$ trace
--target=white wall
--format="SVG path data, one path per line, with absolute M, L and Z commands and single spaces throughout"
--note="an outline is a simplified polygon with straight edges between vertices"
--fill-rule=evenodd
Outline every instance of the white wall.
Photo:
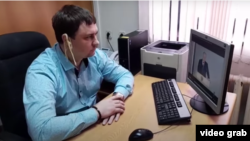
M 102 47 L 110 47 L 110 46 L 107 41 L 106 36 L 107 31 L 110 31 L 112 39 L 110 41 L 111 45 L 113 46 L 114 50 L 117 50 L 118 46 L 117 40 L 119 36 L 121 31 L 125 32 L 125 34 L 139 29 L 138 2 L 139 1 L 93 1 L 94 7 L 94 13 L 96 17 L 97 21 L 97 25 L 99 29 L 99 33 L 98 36 L 101 48 Z
M 149 1 L 139 1 L 138 4 L 139 9 L 138 7 L 138 9 L 139 13 L 138 11 L 139 17 L 139 29 L 142 30 L 149 30 L 149 19 L 150 21 L 149 16 L 149 8 L 150 10 L 149 5 Z M 141 16 L 142 15 L 144 16 Z

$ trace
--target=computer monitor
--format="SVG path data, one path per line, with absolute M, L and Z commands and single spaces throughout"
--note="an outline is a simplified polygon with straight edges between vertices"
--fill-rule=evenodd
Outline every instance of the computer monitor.
M 218 39 L 210 35 L 204 33 L 197 30 L 191 29 L 189 48 L 188 66 L 186 82 L 198 93 L 190 100 L 190 104 L 193 109 L 202 113 L 210 115 L 217 115 L 222 114 L 228 111 L 229 106 L 225 100 L 226 98 L 228 81 L 230 73 L 232 60 L 233 55 L 234 45 Z

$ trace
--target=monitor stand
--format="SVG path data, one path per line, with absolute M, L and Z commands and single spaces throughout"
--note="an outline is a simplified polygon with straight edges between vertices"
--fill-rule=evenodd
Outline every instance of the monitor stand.
M 218 114 L 213 111 L 208 104 L 206 104 L 204 100 L 197 94 L 198 95 L 195 95 L 192 99 L 191 97 L 190 103 L 191 107 L 195 110 L 202 113 L 209 115 L 220 115 L 226 113 L 228 111 L 229 107 L 228 103 L 225 100 L 225 103 L 224 108 L 222 113 Z

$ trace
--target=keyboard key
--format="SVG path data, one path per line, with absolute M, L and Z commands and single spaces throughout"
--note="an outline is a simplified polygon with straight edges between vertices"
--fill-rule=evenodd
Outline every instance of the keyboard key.
M 174 97 L 176 101 L 179 101 L 179 98 L 177 94 L 174 94 Z
M 175 103 L 174 105 L 172 105 L 173 108 L 177 108 L 176 107 Z
M 171 88 L 173 93 L 176 93 L 176 91 L 174 87 Z
M 168 109 L 169 109 L 168 105 L 166 104 L 165 103 L 165 108 Z
M 168 119 L 176 118 L 176 117 L 171 115 L 167 117 L 169 118 Z
M 177 101 L 176 103 L 178 107 L 182 107 L 182 106 L 181 102 Z
M 169 83 L 171 87 L 174 87 L 173 83 L 170 81 Z
M 170 98 L 171 103 L 173 101 L 175 100 L 172 98 Z

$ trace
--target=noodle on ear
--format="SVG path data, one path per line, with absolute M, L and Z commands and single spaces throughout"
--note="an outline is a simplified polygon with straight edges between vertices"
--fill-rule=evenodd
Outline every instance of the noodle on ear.
M 69 49 L 73 60 L 75 66 L 77 66 L 77 64 L 75 60 L 75 58 L 72 51 L 72 45 L 69 40 L 68 37 L 68 35 L 67 34 L 63 34 L 66 36 L 66 46 L 65 43 L 64 44 L 65 55 L 68 60 L 67 49 L 66 47 L 67 45 Z

